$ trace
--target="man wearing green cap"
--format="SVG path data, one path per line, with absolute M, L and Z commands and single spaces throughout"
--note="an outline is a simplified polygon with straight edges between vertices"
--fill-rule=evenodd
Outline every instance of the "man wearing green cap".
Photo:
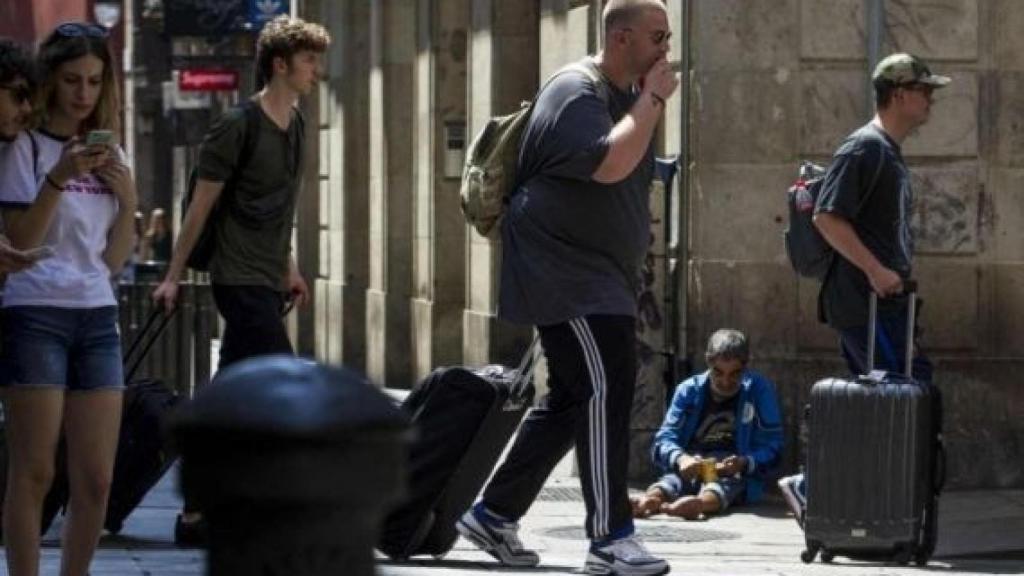
M 849 135 L 836 152 L 826 175 L 815 210 L 814 224 L 839 255 L 823 284 L 819 299 L 819 312 L 822 320 L 839 332 L 843 354 L 853 374 L 867 374 L 867 313 L 869 289 L 879 294 L 878 368 L 899 372 L 905 352 L 906 297 L 903 293 L 903 281 L 911 276 L 913 244 L 909 221 L 913 196 L 910 175 L 902 157 L 901 146 L 909 133 L 929 120 L 933 91 L 948 84 L 950 78 L 933 74 L 921 60 L 908 54 L 894 54 L 882 60 L 872 74 L 877 112 L 872 121 Z M 914 360 L 914 377 L 920 380 L 931 381 L 931 365 L 919 351 Z
M 867 373 L 867 336 L 869 290 L 879 294 L 875 368 L 895 372 L 903 372 L 900 359 L 905 357 L 907 296 L 903 294 L 903 281 L 911 277 L 913 242 L 910 226 L 912 194 L 910 174 L 901 153 L 901 145 L 911 132 L 929 120 L 934 90 L 946 86 L 951 78 L 933 74 L 921 60 L 909 54 L 899 53 L 888 56 L 877 64 L 872 76 L 877 112 L 870 122 L 850 134 L 837 150 L 825 176 L 815 208 L 814 224 L 837 254 L 819 293 L 819 318 L 838 332 L 842 352 L 850 370 L 855 375 Z M 787 502 L 801 521 L 805 494 L 802 476 L 782 478 L 779 483 Z M 918 381 L 932 382 L 932 365 L 917 348 L 914 355 L 913 375 Z

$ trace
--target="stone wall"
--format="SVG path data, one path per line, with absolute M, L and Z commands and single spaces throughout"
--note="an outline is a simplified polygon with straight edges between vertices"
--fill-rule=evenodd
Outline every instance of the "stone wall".
M 302 348 L 323 359 L 365 369 L 375 382 L 404 388 L 438 364 L 514 362 L 530 338 L 528 330 L 495 319 L 500 246 L 463 227 L 457 212 L 456 182 L 442 176 L 444 125 L 464 121 L 469 139 L 491 115 L 510 111 L 533 94 L 541 78 L 600 45 L 599 0 L 382 0 L 378 2 L 305 0 L 299 12 L 328 24 L 336 38 L 310 126 L 319 126 L 319 164 L 308 173 L 298 250 L 309 274 L 316 267 L 314 312 L 301 318 L 300 333 L 316 335 Z M 787 420 L 787 470 L 797 467 L 799 411 L 815 378 L 842 372 L 833 334 L 815 320 L 816 283 L 797 279 L 785 259 L 781 237 L 785 222 L 785 194 L 801 157 L 825 162 L 844 136 L 870 118 L 865 0 L 668 0 L 674 31 L 672 61 L 682 68 L 686 46 L 692 66 L 679 93 L 671 99 L 658 139 L 660 154 L 686 153 L 677 200 L 666 216 L 683 235 L 680 250 L 665 255 L 683 257 L 681 287 L 675 298 L 682 356 L 699 366 L 705 339 L 713 329 L 729 325 L 749 333 L 757 367 L 778 382 Z M 1024 39 L 1024 3 L 1013 0 L 886 0 L 882 54 L 902 49 L 917 53 L 955 83 L 936 94 L 932 121 L 907 141 L 903 150 L 914 175 L 918 276 L 922 284 L 924 342 L 938 363 L 938 381 L 946 394 L 951 483 L 955 486 L 1024 486 L 1024 426 L 1019 421 L 1024 395 L 1013 376 L 1024 366 Z M 637 396 L 631 469 L 638 478 L 650 475 L 646 449 L 664 406 L 664 384 L 645 376 Z M 660 298 L 660 314 L 672 314 Z
M 811 383 L 823 375 L 843 372 L 832 333 L 816 321 L 817 282 L 798 280 L 788 267 L 780 238 L 786 217 L 784 195 L 800 158 L 826 160 L 844 136 L 870 118 L 865 3 L 860 0 L 780 0 L 776 1 L 708 0 L 693 2 L 695 68 L 691 180 L 692 192 L 687 219 L 692 224 L 689 296 L 689 351 L 695 359 L 709 330 L 729 324 L 750 334 L 759 367 L 778 382 L 787 413 L 787 468 L 796 467 L 796 418 Z M 1024 52 L 1018 31 L 1024 20 L 1024 4 L 1010 1 L 960 0 L 886 0 L 882 54 L 907 50 L 925 59 L 936 72 L 953 76 L 953 85 L 936 92 L 931 121 L 905 142 L 904 154 L 913 174 L 917 276 L 921 283 L 923 344 L 937 361 L 937 380 L 946 395 L 946 427 L 950 450 L 950 481 L 953 486 L 1020 486 L 1024 478 L 1024 426 L 1010 417 L 1024 400 L 1012 374 L 1022 366 L 1022 237 L 1020 83 Z

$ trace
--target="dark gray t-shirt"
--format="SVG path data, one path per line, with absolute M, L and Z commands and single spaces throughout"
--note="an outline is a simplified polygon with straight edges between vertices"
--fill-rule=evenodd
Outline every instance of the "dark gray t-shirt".
M 628 112 L 638 95 L 635 89 L 625 93 L 608 84 L 599 87 L 582 71 L 568 71 L 555 78 L 540 94 L 525 131 L 517 172 L 525 179 L 510 200 L 502 225 L 503 251 L 499 315 L 506 320 L 544 326 L 591 314 L 635 316 L 641 264 L 650 240 L 648 194 L 654 166 L 653 151 L 650 146 L 635 170 L 623 181 L 606 186 L 591 179 L 608 152 L 607 136 L 613 126 Z
M 221 198 L 228 202 L 238 202 L 257 208 L 268 216 L 257 223 L 237 217 L 231 209 L 224 209 L 214 224 L 216 246 L 210 264 L 211 280 L 217 284 L 266 286 L 278 290 L 282 289 L 288 268 L 293 217 L 301 170 L 301 158 L 296 158 L 296 140 L 302 137 L 301 122 L 294 113 L 288 129 L 282 130 L 260 110 L 260 133 L 253 156 L 245 166 L 232 198 Z M 241 154 L 246 127 L 245 111 L 239 107 L 226 112 L 211 128 L 200 146 L 198 177 L 213 182 L 227 182 Z
M 910 175 L 902 157 L 899 145 L 881 130 L 869 123 L 851 134 L 839 147 L 825 177 L 815 211 L 835 214 L 851 222 L 859 238 L 881 263 L 906 279 L 911 276 L 913 242 L 910 227 L 910 213 L 912 198 Z M 861 270 L 837 253 L 835 264 L 823 284 L 819 300 L 819 310 L 822 320 L 839 329 L 866 325 L 870 282 Z M 905 298 L 891 297 L 879 300 L 879 315 L 896 315 L 904 313 Z M 879 162 L 883 162 L 873 193 L 870 185 L 879 168 Z

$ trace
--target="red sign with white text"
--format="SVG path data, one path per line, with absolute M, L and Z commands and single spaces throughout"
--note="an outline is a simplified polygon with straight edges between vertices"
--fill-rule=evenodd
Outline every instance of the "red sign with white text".
M 239 84 L 239 73 L 234 70 L 206 69 L 182 69 L 179 74 L 179 91 L 185 91 L 204 92 L 237 90 Z

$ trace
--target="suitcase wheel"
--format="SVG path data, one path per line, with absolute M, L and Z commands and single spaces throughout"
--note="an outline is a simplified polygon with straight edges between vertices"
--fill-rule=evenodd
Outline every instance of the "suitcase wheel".
M 911 551 L 905 548 L 897 553 L 894 559 L 896 563 L 902 566 L 908 565 L 911 559 L 912 555 Z
M 821 559 L 823 563 L 832 563 L 834 559 L 835 555 L 830 552 L 823 551 L 821 554 Z
M 806 564 L 809 564 L 813 562 L 818 552 L 807 549 L 801 552 L 800 557 L 801 561 Z

